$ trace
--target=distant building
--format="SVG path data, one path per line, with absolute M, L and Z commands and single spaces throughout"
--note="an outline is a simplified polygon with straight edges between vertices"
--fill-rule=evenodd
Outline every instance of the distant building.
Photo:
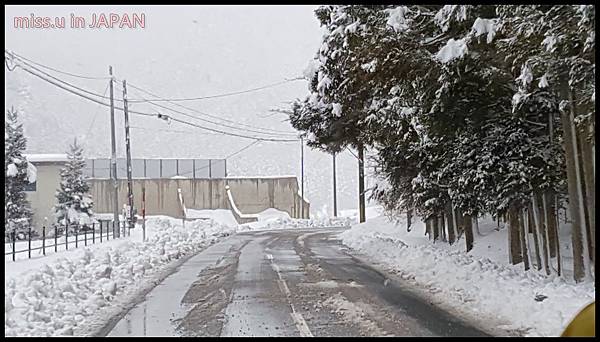
M 227 178 L 226 159 L 160 159 L 132 159 L 132 172 L 135 206 L 139 207 L 141 185 L 145 184 L 147 188 L 147 210 L 148 214 L 178 215 L 176 199 L 177 189 L 181 188 L 191 209 L 229 209 L 224 190 L 225 184 L 230 184 L 240 208 L 244 213 L 255 213 L 271 207 L 288 212 L 291 217 L 308 217 L 309 203 L 305 201 L 303 214 L 300 210 L 301 199 L 298 194 L 298 186 L 296 176 Z M 55 220 L 53 208 L 56 203 L 55 195 L 61 180 L 60 173 L 68 159 L 66 154 L 26 154 L 27 159 L 37 168 L 37 179 L 27 187 L 27 197 L 31 204 L 34 213 L 32 226 L 39 232 L 44 224 L 51 225 Z M 86 159 L 84 174 L 89 178 L 95 213 L 111 213 L 112 207 L 110 177 L 110 159 Z M 119 206 L 126 202 L 126 176 L 125 159 L 117 158 L 117 175 L 119 179 Z
M 53 214 L 53 208 L 56 203 L 55 194 L 59 186 L 61 180 L 60 173 L 68 159 L 66 154 L 25 154 L 27 160 L 35 166 L 37 170 L 36 182 L 29 184 L 26 188 L 27 197 L 33 210 L 33 226 L 35 230 L 40 231 L 47 218 L 47 225 L 55 221 Z

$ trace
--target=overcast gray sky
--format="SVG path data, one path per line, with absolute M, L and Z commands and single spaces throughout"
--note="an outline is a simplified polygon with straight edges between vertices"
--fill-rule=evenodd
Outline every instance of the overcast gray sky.
M 33 60 L 66 71 L 87 75 L 107 75 L 108 64 L 113 66 L 117 77 L 166 97 L 190 97 L 210 95 L 252 88 L 300 75 L 320 45 L 321 30 L 314 14 L 314 6 L 6 6 L 5 47 Z M 109 116 L 106 108 L 69 94 L 17 69 L 5 74 L 6 107 L 14 106 L 21 109 L 28 141 L 28 151 L 35 153 L 61 153 L 75 136 L 83 141 L 89 156 L 106 157 L 110 150 Z M 132 142 L 132 157 L 172 157 L 221 158 L 244 147 L 250 140 L 215 135 L 176 123 L 169 125 L 157 119 L 132 116 Z M 307 81 L 298 81 L 262 91 L 230 97 L 189 102 L 183 104 L 207 113 L 246 124 L 294 132 L 285 115 L 268 112 L 270 108 L 281 107 L 307 93 Z M 300 174 L 299 143 L 265 143 L 255 145 L 228 161 L 229 173 L 235 175 L 253 175 Z M 306 149 L 306 189 L 314 211 L 326 205 L 331 208 L 330 191 L 318 191 L 331 188 L 331 156 Z M 144 13 L 146 28 L 69 29 L 69 16 L 73 14 L 91 20 L 92 14 Z M 347 153 L 339 156 L 339 208 L 356 208 L 356 167 L 354 157 Z M 63 29 L 27 29 L 14 27 L 14 16 L 65 17 L 68 25 Z M 83 80 L 66 76 L 66 80 L 97 93 L 104 93 L 108 87 L 105 80 Z M 122 112 L 117 114 L 118 154 L 124 155 Z M 156 112 L 156 107 L 141 103 L 131 105 L 135 110 Z M 129 97 L 142 96 L 130 89 Z M 117 97 L 121 97 L 121 89 L 116 89 Z

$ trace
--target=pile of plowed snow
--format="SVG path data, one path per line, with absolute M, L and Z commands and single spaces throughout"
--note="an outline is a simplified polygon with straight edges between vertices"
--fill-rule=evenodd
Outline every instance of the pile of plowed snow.
M 523 264 L 510 265 L 508 261 L 507 230 L 500 227 L 492 220 L 482 220 L 479 225 L 482 234 L 476 234 L 474 248 L 466 254 L 464 236 L 451 246 L 446 242 L 438 241 L 433 243 L 424 236 L 425 224 L 415 218 L 409 233 L 404 217 L 398 225 L 385 217 L 376 217 L 339 234 L 343 243 L 385 267 L 423 295 L 445 307 L 463 314 L 472 320 L 483 321 L 486 325 L 528 336 L 558 336 L 576 313 L 595 298 L 595 287 L 592 281 L 575 284 L 571 275 L 549 276 L 534 270 L 524 271 Z M 569 240 L 564 235 L 560 240 L 564 248 L 561 254 L 567 257 Z M 562 266 L 568 266 L 569 259 L 565 257 Z
M 88 335 L 94 332 L 116 314 L 143 289 L 153 285 L 154 281 L 176 260 L 196 252 L 235 232 L 235 228 L 224 226 L 213 221 L 198 220 L 186 223 L 184 228 L 181 220 L 167 217 L 152 217 L 147 220 L 147 240 L 134 239 L 134 234 L 130 237 L 117 240 L 108 244 L 97 244 L 53 256 L 53 258 L 36 260 L 39 266 L 22 272 L 5 273 L 5 336 L 53 336 Z M 16 262 L 29 262 L 25 260 Z

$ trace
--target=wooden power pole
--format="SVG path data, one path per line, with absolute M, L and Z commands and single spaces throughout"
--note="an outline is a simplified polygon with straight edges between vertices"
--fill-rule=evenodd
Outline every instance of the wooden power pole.
M 133 202 L 132 175 L 131 158 L 130 139 L 129 126 L 128 105 L 126 84 L 126 80 L 123 80 L 123 103 L 125 122 L 126 153 L 127 161 L 127 169 L 128 191 L 129 217 L 129 228 L 133 228 Z
M 112 66 L 109 66 L 110 84 L 109 82 L 110 94 L 111 134 L 111 176 L 113 188 L 113 213 L 114 217 L 113 232 L 113 236 L 120 237 L 119 213 L 118 196 L 117 164 L 116 149 L 115 124 L 114 101 L 113 79 Z

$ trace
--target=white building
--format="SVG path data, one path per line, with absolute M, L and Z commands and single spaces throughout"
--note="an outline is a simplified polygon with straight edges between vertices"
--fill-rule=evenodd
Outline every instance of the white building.
M 50 226 L 55 220 L 53 213 L 53 208 L 56 203 L 56 199 L 55 194 L 59 186 L 61 178 L 60 173 L 65 164 L 68 160 L 66 154 L 25 154 L 26 159 L 35 166 L 37 170 L 37 174 L 36 181 L 27 187 L 27 198 L 30 203 L 33 210 L 33 228 L 40 233 L 42 225 Z

